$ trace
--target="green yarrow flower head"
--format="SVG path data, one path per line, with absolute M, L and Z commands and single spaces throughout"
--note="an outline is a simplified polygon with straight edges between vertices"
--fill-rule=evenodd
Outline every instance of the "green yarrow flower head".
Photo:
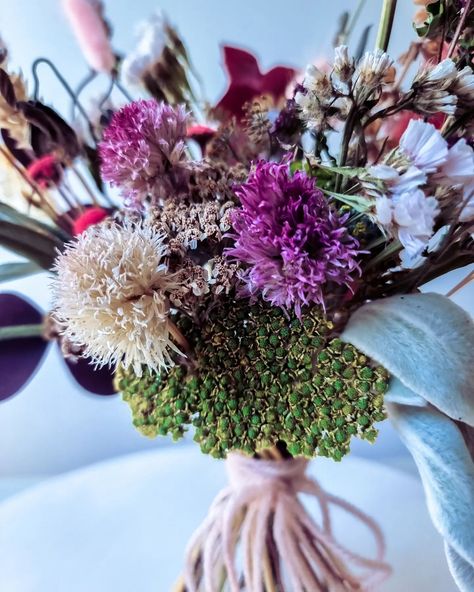
M 301 455 L 309 458 L 318 455 L 340 460 L 348 453 L 352 435 L 374 442 L 377 432 L 374 423 L 384 419 L 383 396 L 388 386 L 388 374 L 351 345 L 343 343 L 335 334 L 332 323 L 324 318 L 317 308 L 307 309 L 300 319 L 288 316 L 280 309 L 261 302 L 255 304 L 227 297 L 211 310 L 205 323 L 199 327 L 183 316 L 176 324 L 189 340 L 194 352 L 194 363 L 188 358 L 183 365 L 176 364 L 165 374 L 146 369 L 140 377 L 131 369 L 118 371 L 117 386 L 131 407 L 135 426 L 146 436 L 170 435 L 175 439 L 181 438 L 189 426 L 194 426 L 196 440 L 204 452 L 223 459 L 229 451 L 238 450 L 250 454 L 277 444 L 284 444 L 291 455 Z

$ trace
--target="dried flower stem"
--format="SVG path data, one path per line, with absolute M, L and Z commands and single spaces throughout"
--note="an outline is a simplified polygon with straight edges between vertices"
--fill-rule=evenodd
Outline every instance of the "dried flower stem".
M 376 48 L 382 49 L 383 51 L 387 51 L 390 39 L 394 18 L 396 8 L 397 4 L 397 0 L 383 0 L 383 4 L 379 26 L 376 42 Z
M 471 8 L 472 0 L 467 0 L 465 6 L 461 9 L 462 13 L 461 17 L 452 40 L 448 51 L 447 58 L 451 58 L 454 53 L 458 41 L 460 36 L 463 31 L 466 21 L 466 20 Z
M 38 196 L 41 206 L 52 221 L 60 226 L 69 233 L 69 229 L 65 225 L 61 225 L 60 221 L 53 206 L 49 202 L 44 195 L 35 182 L 33 182 L 23 170 L 4 148 L 0 146 L 0 151 L 20 175 L 23 179 L 31 188 L 34 194 Z M 72 224 L 73 220 L 66 214 L 62 217 Z
M 179 329 L 174 322 L 168 319 L 168 329 L 171 335 L 174 339 L 177 344 L 185 351 L 190 351 L 190 347 L 189 343 L 185 337 Z
M 463 280 L 462 280 L 451 289 L 450 289 L 446 295 L 449 298 L 462 289 L 471 282 L 474 281 L 474 271 L 471 271 L 468 275 L 463 278 Z
M 99 204 L 97 198 L 93 192 L 90 188 L 84 177 L 76 167 L 72 166 L 70 168 L 73 173 L 84 188 L 87 193 L 91 199 L 93 204 L 97 206 L 99 206 Z
M 4 327 L 0 327 L 0 342 L 5 340 L 21 338 L 41 337 L 43 334 L 44 327 L 42 323 L 37 324 L 30 324 L 10 326 Z
M 93 125 L 88 116 L 87 113 L 82 105 L 78 100 L 76 95 L 71 87 L 54 64 L 49 59 L 40 57 L 35 60 L 32 65 L 32 73 L 34 81 L 34 89 L 33 96 L 34 100 L 38 100 L 39 88 L 39 78 L 37 72 L 38 67 L 41 63 L 47 65 L 53 72 L 79 111 L 86 121 L 88 126 L 89 131 L 95 143 L 98 139 L 94 131 Z

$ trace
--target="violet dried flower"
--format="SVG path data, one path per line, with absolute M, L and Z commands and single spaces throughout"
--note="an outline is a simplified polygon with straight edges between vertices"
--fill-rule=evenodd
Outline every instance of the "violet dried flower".
M 127 205 L 139 206 L 148 195 L 153 201 L 179 194 L 185 187 L 189 172 L 185 158 L 186 112 L 182 106 L 172 107 L 152 99 L 132 102 L 116 112 L 104 133 L 103 140 L 100 145 L 101 171 L 104 179 L 122 190 L 128 201 Z
M 351 286 L 354 274 L 361 274 L 356 258 L 359 252 L 359 242 L 349 234 L 345 224 L 347 216 L 339 216 L 331 207 L 320 190 L 316 187 L 315 180 L 299 170 L 292 177 L 287 163 L 280 164 L 260 161 L 256 165 L 247 182 L 235 189 L 242 206 L 234 211 L 231 219 L 234 231 L 235 246 L 227 250 L 227 254 L 248 265 L 241 277 L 246 285 L 246 291 L 251 295 L 261 294 L 264 299 L 275 305 L 294 310 L 299 317 L 302 306 L 312 304 L 324 305 L 324 292 L 331 284 Z

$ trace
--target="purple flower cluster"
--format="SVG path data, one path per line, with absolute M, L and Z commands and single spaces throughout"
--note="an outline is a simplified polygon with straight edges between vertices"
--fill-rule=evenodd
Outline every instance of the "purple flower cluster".
M 340 216 L 332 210 L 321 191 L 315 186 L 315 181 L 303 172 L 297 172 L 291 177 L 288 165 L 259 161 L 247 182 L 237 188 L 236 193 L 243 206 L 233 213 L 232 223 L 234 231 L 235 246 L 227 250 L 227 255 L 235 258 L 249 266 L 242 277 L 246 284 L 247 291 L 252 295 L 260 294 L 271 304 L 294 310 L 299 317 L 302 306 L 314 303 L 324 306 L 324 293 L 328 283 L 351 286 L 352 274 L 361 272 L 356 260 L 359 251 L 359 243 L 348 232 L 345 226 L 347 216 Z
M 183 107 L 172 107 L 153 99 L 135 101 L 125 106 L 114 114 L 99 146 L 102 177 L 113 186 L 119 187 L 128 199 L 128 205 L 139 206 L 142 200 L 148 195 L 155 199 L 178 193 L 186 180 L 185 144 L 186 130 L 186 113 Z

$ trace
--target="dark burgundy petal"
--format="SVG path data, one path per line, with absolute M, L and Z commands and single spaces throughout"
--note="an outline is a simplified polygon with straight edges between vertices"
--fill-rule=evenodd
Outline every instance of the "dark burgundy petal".
M 85 389 L 91 393 L 98 395 L 106 396 L 116 394 L 113 385 L 113 372 L 106 367 L 95 370 L 93 365 L 91 365 L 88 359 L 80 358 L 76 361 L 72 361 L 67 359 L 65 361 L 75 380 Z
M 217 114 L 223 110 L 240 119 L 243 115 L 242 108 L 245 103 L 263 94 L 270 94 L 276 101 L 284 96 L 286 88 L 297 72 L 291 68 L 280 66 L 274 68 L 264 75 L 260 71 L 257 60 L 254 55 L 242 49 L 228 46 L 224 46 L 224 60 L 229 79 L 227 91 L 217 104 L 215 109 Z
M 216 112 L 223 111 L 240 119 L 244 116 L 243 107 L 245 104 L 261 94 L 252 87 L 241 86 L 237 85 L 231 85 L 225 94 L 216 106 Z
M 39 366 L 48 344 L 45 340 L 39 337 L 32 338 L 22 338 L 0 341 L 0 401 L 9 398 L 22 388 L 33 375 L 35 371 Z M 14 326 L 25 324 L 38 324 L 42 322 L 42 314 L 31 304 L 17 295 L 9 293 L 0 293 L 0 327 Z
M 231 83 L 246 86 L 260 87 L 262 75 L 259 69 L 258 62 L 254 55 L 247 51 L 239 48 L 224 45 L 223 49 L 225 66 Z
M 296 72 L 294 69 L 281 66 L 277 66 L 263 76 L 262 87 L 262 92 L 269 94 L 276 100 L 277 100 L 283 97 L 286 89 L 290 82 L 294 79 Z

